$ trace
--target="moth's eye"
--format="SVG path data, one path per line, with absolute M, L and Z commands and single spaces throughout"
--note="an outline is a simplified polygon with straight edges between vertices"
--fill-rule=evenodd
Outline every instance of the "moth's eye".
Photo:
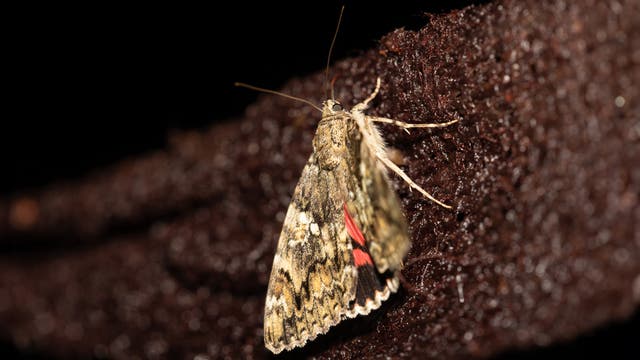
M 332 106 L 332 110 L 335 111 L 342 111 L 343 109 L 342 105 L 338 103 L 336 103 Z

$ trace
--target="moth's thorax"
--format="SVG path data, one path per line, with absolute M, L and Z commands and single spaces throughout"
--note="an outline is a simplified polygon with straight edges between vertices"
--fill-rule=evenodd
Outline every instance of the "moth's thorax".
M 315 136 L 313 140 L 314 154 L 318 160 L 318 164 L 325 170 L 331 170 L 338 166 L 341 162 L 348 161 L 349 152 L 354 136 L 359 137 L 356 124 L 352 121 L 351 114 L 345 110 L 340 103 L 334 100 L 327 100 L 323 104 L 322 118 L 319 123 Z

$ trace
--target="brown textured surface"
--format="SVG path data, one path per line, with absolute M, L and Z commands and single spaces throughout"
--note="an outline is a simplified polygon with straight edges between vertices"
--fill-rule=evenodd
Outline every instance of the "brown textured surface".
M 398 30 L 381 39 L 379 48 L 335 65 L 337 99 L 354 105 L 371 91 L 376 76 L 382 77 L 383 88 L 370 113 L 406 120 L 463 118 L 461 123 L 450 128 L 406 134 L 392 127 L 383 127 L 387 141 L 403 153 L 408 174 L 439 198 L 455 205 L 455 211 L 446 211 L 420 198 L 396 180 L 411 229 L 413 243 L 404 275 L 420 292 L 398 294 L 372 316 L 348 322 L 294 355 L 313 354 L 323 357 L 348 358 L 369 354 L 396 356 L 484 357 L 511 347 L 542 345 L 570 338 L 607 322 L 631 315 L 640 300 L 640 109 L 638 87 L 640 80 L 640 6 L 637 1 L 568 3 L 562 2 L 502 1 L 435 17 L 419 32 Z M 208 353 L 213 357 L 268 356 L 262 344 L 261 318 L 266 282 L 283 215 L 301 169 L 311 149 L 311 139 L 318 115 L 308 108 L 281 98 L 265 97 L 247 110 L 246 118 L 202 132 L 174 137 L 168 150 L 126 162 L 77 183 L 53 186 L 20 198 L 0 202 L 0 242 L 4 248 L 36 242 L 44 247 L 37 253 L 4 251 L 0 264 L 0 338 L 50 356 L 177 357 Z M 290 82 L 284 91 L 321 101 L 321 75 Z M 80 241 L 86 245 L 67 249 Z

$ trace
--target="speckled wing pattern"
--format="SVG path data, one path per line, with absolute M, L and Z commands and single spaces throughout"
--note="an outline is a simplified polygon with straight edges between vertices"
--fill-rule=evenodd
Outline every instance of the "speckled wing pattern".
M 273 264 L 265 305 L 264 338 L 266 347 L 274 353 L 302 346 L 345 318 L 365 314 L 379 307 L 398 287 L 397 274 L 401 268 L 403 259 L 409 248 L 408 232 L 399 201 L 390 186 L 384 166 L 378 163 L 371 149 L 363 139 L 368 132 L 334 101 L 329 100 L 324 104 L 322 117 L 313 141 L 314 150 L 303 170 L 286 215 Z

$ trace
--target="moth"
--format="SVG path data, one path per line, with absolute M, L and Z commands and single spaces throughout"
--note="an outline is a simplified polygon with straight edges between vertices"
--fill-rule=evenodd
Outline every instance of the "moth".
M 365 100 L 348 110 L 332 96 L 319 107 L 307 100 L 241 83 L 235 85 L 290 98 L 307 103 L 322 112 L 313 141 L 313 151 L 303 170 L 287 211 L 275 254 L 266 297 L 264 320 L 264 345 L 275 354 L 304 345 L 344 319 L 368 314 L 382 305 L 399 287 L 399 276 L 403 260 L 410 247 L 408 228 L 399 200 L 392 187 L 387 173 L 388 169 L 402 178 L 409 186 L 440 206 L 452 208 L 436 199 L 413 181 L 388 157 L 384 141 L 375 123 L 388 123 L 404 129 L 445 127 L 457 122 L 413 124 L 382 117 L 367 116 L 364 112 L 380 91 L 381 79 L 377 78 L 375 89 Z M 328 65 L 336 37 L 335 33 L 328 55 L 326 79 L 328 79 Z
M 264 321 L 264 339 L 266 347 L 276 354 L 305 344 L 346 318 L 369 314 L 400 287 L 398 276 L 402 266 L 402 262 L 410 247 L 408 229 L 399 200 L 391 186 L 387 172 L 387 168 L 399 175 L 409 186 L 444 208 L 451 208 L 433 197 L 413 181 L 394 163 L 388 158 L 384 142 L 374 122 L 389 123 L 405 129 L 449 126 L 458 120 L 432 124 L 411 124 L 387 118 L 368 116 L 364 112 L 380 90 L 381 81 L 378 77 L 375 89 L 369 97 L 348 111 L 337 101 L 331 99 L 323 102 L 322 115 L 313 142 L 313 151 L 304 168 L 287 211 L 274 259 L 267 292 Z

